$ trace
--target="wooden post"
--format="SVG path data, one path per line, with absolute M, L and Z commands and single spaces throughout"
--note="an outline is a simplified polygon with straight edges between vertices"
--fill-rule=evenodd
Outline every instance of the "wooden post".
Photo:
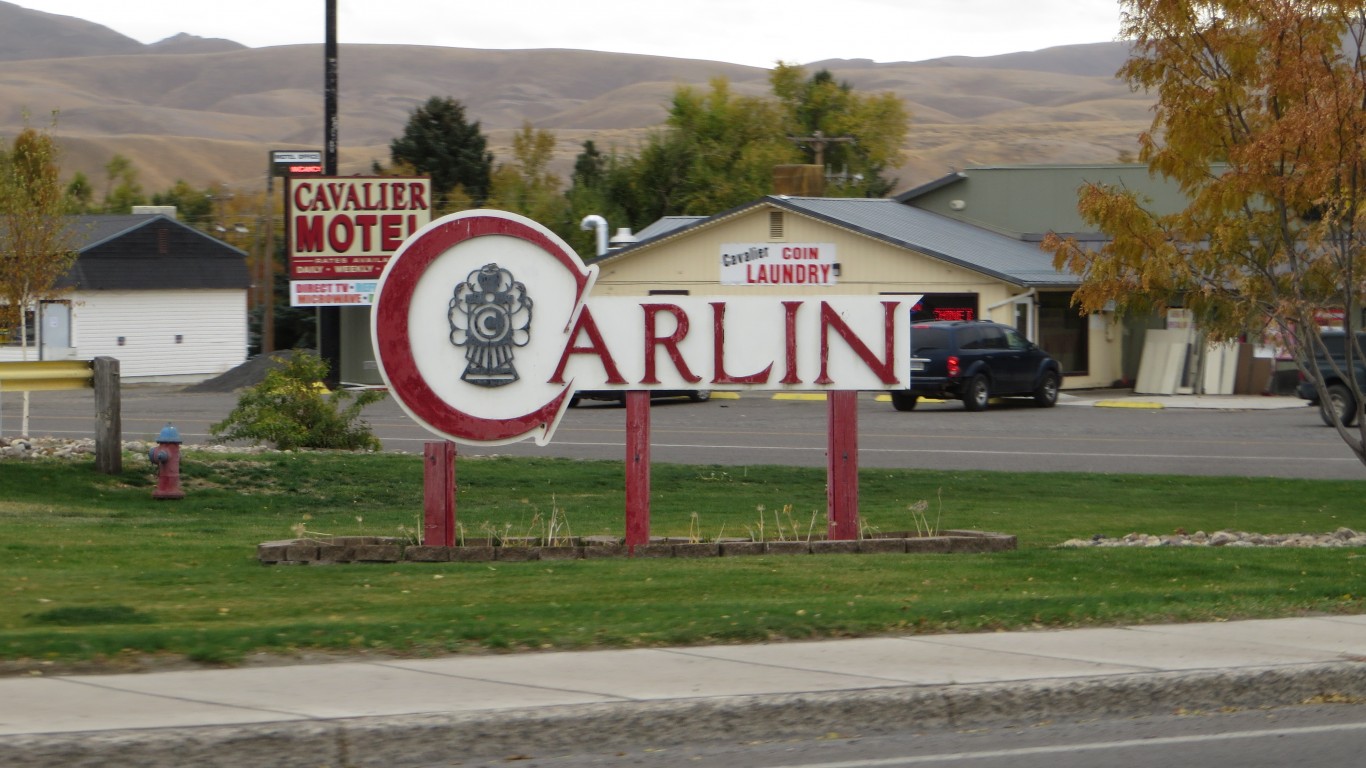
M 827 394 L 828 423 L 828 472 L 827 485 L 828 507 L 828 537 L 832 540 L 856 540 L 859 534 L 858 511 L 858 456 L 857 391 L 835 391 Z
M 424 443 L 424 524 L 421 541 L 424 546 L 454 546 L 456 526 L 456 490 L 455 469 L 456 445 L 449 441 L 432 441 Z
M 103 356 L 94 358 L 92 362 L 92 382 L 95 394 L 96 415 L 95 438 L 95 467 L 98 472 L 113 475 L 122 472 L 120 364 L 118 359 Z
M 625 543 L 633 553 L 634 547 L 648 544 L 650 535 L 650 391 L 632 390 L 625 394 L 626 416 L 626 532 Z

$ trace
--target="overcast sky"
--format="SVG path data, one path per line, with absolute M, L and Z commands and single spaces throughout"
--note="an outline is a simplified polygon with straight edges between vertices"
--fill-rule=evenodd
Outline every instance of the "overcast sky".
M 833 58 L 914 61 L 953 55 L 981 56 L 1116 39 L 1119 23 L 1118 0 L 667 0 L 493 0 L 337 0 L 339 42 L 424 45 L 466 48 L 567 48 L 713 60 L 768 67 L 776 62 L 803 63 Z M 233 0 L 221 3 L 202 0 L 10 0 L 23 7 L 93 21 L 146 44 L 183 32 L 203 37 L 226 38 L 251 47 L 323 42 L 326 0 Z

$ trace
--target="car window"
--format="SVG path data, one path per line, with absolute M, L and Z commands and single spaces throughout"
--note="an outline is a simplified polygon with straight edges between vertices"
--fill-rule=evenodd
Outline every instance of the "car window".
M 1008 348 L 1017 351 L 1022 351 L 1028 349 L 1029 343 L 1019 332 L 1008 328 L 1005 332 L 1005 337 Z
M 957 331 L 958 346 L 960 350 L 978 350 L 983 349 L 984 340 L 979 328 L 973 327 L 960 327 Z
M 944 329 L 927 326 L 913 326 L 911 332 L 912 352 L 914 356 L 923 356 L 938 351 L 943 351 L 949 349 L 949 333 Z
M 1007 348 L 1007 339 L 1002 329 L 994 326 L 985 326 L 978 329 L 981 335 L 982 339 L 979 345 L 980 349 L 1003 350 Z
M 1323 343 L 1329 355 L 1333 357 L 1345 357 L 1346 334 L 1340 333 L 1322 333 L 1322 339 Z M 1362 349 L 1366 351 L 1366 334 L 1358 334 L 1358 342 Z

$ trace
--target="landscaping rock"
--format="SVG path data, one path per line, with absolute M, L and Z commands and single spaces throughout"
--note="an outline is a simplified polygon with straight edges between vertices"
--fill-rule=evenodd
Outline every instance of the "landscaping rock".
M 1252 547 L 1287 547 L 1298 548 L 1321 547 L 1366 547 L 1366 535 L 1349 528 L 1341 527 L 1330 533 L 1314 534 L 1303 533 L 1283 534 L 1266 534 L 1235 531 L 1218 531 L 1210 535 L 1201 530 L 1189 535 L 1182 533 L 1163 536 L 1133 533 L 1117 538 L 1110 538 L 1098 533 L 1089 539 L 1070 539 L 1059 546 L 1067 548 L 1106 547 L 1200 546 L 1241 548 Z
M 594 536 L 559 540 L 553 545 L 544 545 L 536 538 L 507 539 L 495 547 L 486 539 L 463 539 L 462 544 L 452 547 L 419 545 L 398 537 L 346 536 L 295 539 L 265 542 L 257 546 L 257 561 L 267 565 L 311 564 L 322 565 L 361 562 L 400 562 L 419 563 L 563 560 L 612 557 L 697 559 L 722 556 L 887 553 L 993 552 L 1017 548 L 1015 537 L 997 533 L 969 531 L 949 531 L 939 536 L 920 536 L 914 533 L 846 541 L 755 541 L 744 539 L 698 542 L 679 537 L 654 537 L 650 544 L 628 547 L 616 536 Z M 1346 528 L 1332 536 L 1340 546 L 1355 541 L 1359 536 Z

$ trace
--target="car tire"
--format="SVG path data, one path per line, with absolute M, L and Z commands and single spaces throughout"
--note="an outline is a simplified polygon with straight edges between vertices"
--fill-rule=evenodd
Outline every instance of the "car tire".
M 1040 407 L 1053 407 L 1056 403 L 1058 398 L 1060 385 L 1060 378 L 1058 374 L 1052 371 L 1046 371 L 1043 375 L 1038 387 L 1034 390 L 1033 397 L 1035 404 Z
M 976 412 L 982 411 L 986 409 L 990 398 L 989 383 L 986 377 L 980 373 L 970 378 L 965 385 L 962 392 L 962 399 L 966 410 Z
M 711 391 L 691 391 L 688 395 L 689 400 L 696 403 L 701 402 L 708 402 L 711 398 Z
M 892 392 L 890 394 L 892 405 L 896 411 L 905 412 L 913 411 L 918 403 L 918 395 L 908 392 Z
M 1344 384 L 1334 384 L 1327 387 L 1328 398 L 1320 403 L 1320 413 L 1323 423 L 1328 426 L 1333 426 L 1333 417 L 1329 409 L 1332 408 L 1336 410 L 1341 421 L 1346 426 L 1352 426 L 1356 420 L 1356 403 L 1350 390 Z

